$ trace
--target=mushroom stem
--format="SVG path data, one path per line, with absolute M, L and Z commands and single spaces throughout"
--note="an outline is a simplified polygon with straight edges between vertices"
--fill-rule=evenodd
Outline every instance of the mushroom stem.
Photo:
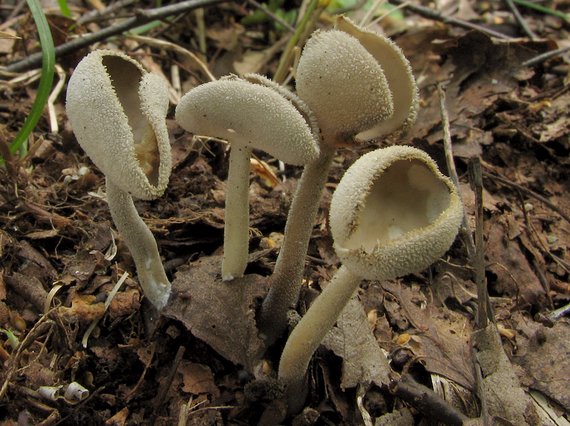
M 106 179 L 106 187 L 108 203 L 114 223 L 122 236 L 133 257 L 141 286 L 145 295 L 154 306 L 159 310 L 167 304 L 171 291 L 171 285 L 165 273 L 154 236 L 139 215 L 135 207 L 132 197 L 113 183 L 110 179 Z
M 260 320 L 260 328 L 268 345 L 272 344 L 281 334 L 287 326 L 287 311 L 295 306 L 298 298 L 301 286 L 305 260 L 309 242 L 318 210 L 323 189 L 327 181 L 328 173 L 334 157 L 335 149 L 323 143 L 318 159 L 306 165 L 299 182 L 290 208 L 284 233 L 284 240 L 276 262 L 276 266 L 270 279 L 271 285 L 270 290 L 262 305 Z
M 333 326 L 347 303 L 361 282 L 361 277 L 352 273 L 347 267 L 341 266 L 335 274 L 331 281 L 313 303 L 289 336 L 281 356 L 278 373 L 278 378 L 286 387 L 286 391 L 289 413 L 299 412 L 303 407 L 306 397 L 305 375 L 311 358 L 325 336 Z
M 229 169 L 227 183 L 225 211 L 224 246 L 222 265 L 222 279 L 226 281 L 243 276 L 247 265 L 249 236 L 249 178 L 251 149 L 246 146 L 232 145 L 229 160 Z

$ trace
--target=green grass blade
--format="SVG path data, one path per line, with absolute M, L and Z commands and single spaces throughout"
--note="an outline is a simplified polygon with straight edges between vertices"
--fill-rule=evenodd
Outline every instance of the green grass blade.
M 53 40 L 47 20 L 40 4 L 39 0 L 27 0 L 27 4 L 30 9 L 38 31 L 42 52 L 42 69 L 40 81 L 35 101 L 29 114 L 22 128 L 10 146 L 10 152 L 13 154 L 17 152 L 28 138 L 35 127 L 41 116 L 48 99 L 52 86 L 55 64 L 55 52 Z
M 68 5 L 67 0 L 58 0 L 58 4 L 61 12 L 64 17 L 71 18 L 72 16 L 71 11 Z
M 549 8 L 540 4 L 531 2 L 526 0 L 513 0 L 513 2 L 521 6 L 536 10 L 542 13 L 547 14 L 558 17 L 570 22 L 570 15 L 566 13 Z

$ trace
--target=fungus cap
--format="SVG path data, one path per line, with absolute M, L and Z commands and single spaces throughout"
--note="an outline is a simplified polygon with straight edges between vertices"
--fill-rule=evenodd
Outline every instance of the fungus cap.
M 335 28 L 351 35 L 357 39 L 360 43 L 381 65 L 391 93 L 394 110 L 392 116 L 378 123 L 371 129 L 365 131 L 356 137 L 360 140 L 370 140 L 399 130 L 403 131 L 408 129 L 415 122 L 418 106 L 418 89 L 409 62 L 401 50 L 392 40 L 379 34 L 356 25 L 349 19 L 343 16 L 339 16 L 336 21 Z
M 235 78 L 229 78 L 203 84 L 192 89 L 184 95 L 176 109 L 176 120 L 183 128 L 191 133 L 216 137 L 254 149 L 259 149 L 287 163 L 295 165 L 303 165 L 316 159 L 319 153 L 317 141 L 304 117 L 291 102 L 271 87 Z
M 339 183 L 332 198 L 330 210 L 330 224 L 336 252 L 341 260 L 350 270 L 366 279 L 390 279 L 424 269 L 440 257 L 453 243 L 462 219 L 463 209 L 455 187 L 450 179 L 441 174 L 433 160 L 423 151 L 407 146 L 393 146 L 368 153 L 356 161 L 347 171 Z
M 89 54 L 79 63 L 69 81 L 66 99 L 66 110 L 78 142 L 97 167 L 122 190 L 138 198 L 153 199 L 162 195 L 168 183 L 171 169 L 170 145 L 165 120 L 168 107 L 168 93 L 166 85 L 162 78 L 146 72 L 140 64 L 124 54 L 108 50 L 98 50 Z
M 356 38 L 343 31 L 335 30 L 316 31 L 307 42 L 301 55 L 296 73 L 296 89 L 298 94 L 308 105 L 315 115 L 325 139 L 334 144 L 350 138 L 354 135 L 370 128 L 380 121 L 388 119 L 393 113 L 392 95 L 381 64 L 363 47 Z

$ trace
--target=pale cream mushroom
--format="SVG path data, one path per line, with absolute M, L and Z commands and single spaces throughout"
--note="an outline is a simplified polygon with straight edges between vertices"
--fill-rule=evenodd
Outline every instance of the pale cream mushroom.
M 415 119 L 417 107 L 417 89 L 409 63 L 395 44 L 383 36 L 360 29 L 345 18 L 339 18 L 335 30 L 318 31 L 309 39 L 301 55 L 296 76 L 297 93 L 315 115 L 321 132 L 321 154 L 318 160 L 306 166 L 299 183 L 288 216 L 283 242 L 271 280 L 271 288 L 262 306 L 260 326 L 268 343 L 272 343 L 284 331 L 287 321 L 287 311 L 295 305 L 300 291 L 306 254 L 321 196 L 336 147 L 354 142 L 354 138 L 374 128 L 374 137 L 408 127 Z
M 281 357 L 278 374 L 279 379 L 286 387 L 290 413 L 294 413 L 302 408 L 306 394 L 305 376 L 309 361 L 327 332 L 331 329 L 344 307 L 359 285 L 362 279 L 385 280 L 422 270 L 435 261 L 448 250 L 455 238 L 462 220 L 463 209 L 455 187 L 450 179 L 441 174 L 433 160 L 424 152 L 411 147 L 395 146 L 370 152 L 359 159 L 348 169 L 334 192 L 330 209 L 330 224 L 335 250 L 343 264 L 294 329 L 288 339 Z
M 295 95 L 280 88 L 263 77 L 256 75 L 249 75 L 247 80 L 233 77 L 203 84 L 191 90 L 183 96 L 176 110 L 176 120 L 184 129 L 195 134 L 211 136 L 227 140 L 231 145 L 225 209 L 224 246 L 222 266 L 222 280 L 229 280 L 243 276 L 247 264 L 249 233 L 249 177 L 251 149 L 259 149 L 287 163 L 295 165 L 303 165 L 317 158 L 319 151 L 315 133 L 311 126 L 310 114 L 304 105 Z
M 158 76 L 146 72 L 140 64 L 124 54 L 107 50 L 98 50 L 89 54 L 79 63 L 69 81 L 66 102 L 66 110 L 77 140 L 93 162 L 106 176 L 107 199 L 114 223 L 124 239 L 133 257 L 141 286 L 146 297 L 158 310 L 165 306 L 170 296 L 171 284 L 166 276 L 154 237 L 137 212 L 132 197 L 148 200 L 157 198 L 163 194 L 167 186 L 171 170 L 171 159 L 170 146 L 165 119 L 168 107 L 168 92 L 165 82 Z

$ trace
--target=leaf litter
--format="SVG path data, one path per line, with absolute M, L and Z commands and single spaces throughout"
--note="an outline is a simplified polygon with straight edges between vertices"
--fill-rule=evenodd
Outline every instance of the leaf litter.
M 128 279 L 105 314 L 102 308 L 107 295 L 124 271 L 134 272 L 134 264 L 118 235 L 116 257 L 106 256 L 112 240 L 110 215 L 100 190 L 104 179 L 79 149 L 67 126 L 61 97 L 56 107 L 62 133 L 50 133 L 47 119 L 33 132 L 37 145 L 11 175 L 8 168 L 0 169 L 0 327 L 11 331 L 23 346 L 18 350 L 2 344 L 2 418 L 40 423 L 136 424 L 153 419 L 158 424 L 173 424 L 186 406 L 186 424 L 255 424 L 267 403 L 249 400 L 243 387 L 261 373 L 274 375 L 280 347 L 266 349 L 256 332 L 255 313 L 267 290 L 265 277 L 272 271 L 278 242 L 267 249 L 271 233 L 282 233 L 291 194 L 301 170 L 286 169 L 286 182 L 270 187 L 254 174 L 251 197 L 254 255 L 243 283 L 221 283 L 218 268 L 223 226 L 224 180 L 227 169 L 226 145 L 214 141 L 193 140 L 169 122 L 176 171 L 163 200 L 136 204 L 156 236 L 169 273 L 173 276 L 176 297 L 165 316 L 149 326 L 136 279 Z M 455 157 L 463 187 L 468 182 L 467 164 L 474 155 L 483 158 L 485 197 L 486 276 L 502 340 L 487 329 L 474 334 L 476 290 L 464 248 L 460 242 L 427 273 L 387 283 L 366 283 L 329 336 L 328 351 L 320 351 L 314 362 L 310 405 L 324 423 L 349 424 L 360 416 L 354 389 L 362 382 L 374 384 L 364 396 L 363 406 L 381 424 L 421 417 L 415 406 L 393 397 L 385 385 L 405 371 L 423 384 L 437 390 L 436 381 L 447 382 L 477 393 L 471 344 L 478 346 L 484 389 L 516 394 L 521 406 L 508 415 L 528 424 L 538 424 L 518 383 L 547 399 L 554 416 L 568 416 L 570 401 L 568 381 L 568 320 L 547 318 L 550 312 L 570 302 L 568 249 L 570 245 L 569 213 L 567 168 L 569 147 L 568 88 L 568 55 L 554 58 L 531 68 L 520 66 L 525 61 L 563 44 L 569 29 L 558 21 L 525 11 L 524 17 L 544 34 L 541 40 L 516 39 L 506 42 L 408 14 L 417 26 L 394 36 L 412 64 L 421 89 L 422 105 L 416 125 L 403 139 L 377 142 L 413 143 L 442 160 L 442 131 L 435 83 L 445 82 Z M 270 75 L 275 69 L 279 38 L 269 26 L 244 27 L 234 18 L 246 12 L 242 6 L 213 8 L 205 39 L 216 76 L 251 68 Z M 328 280 L 335 258 L 327 228 L 326 202 L 346 167 L 370 147 L 344 149 L 334 165 L 309 250 L 306 273 L 313 288 Z M 33 84 L 0 85 L 1 144 L 9 142 L 17 132 L 34 97 Z M 57 386 L 77 381 L 90 390 L 90 397 L 75 407 L 63 401 L 42 401 L 33 393 L 41 386 Z M 517 29 L 496 6 L 464 1 L 458 11 L 448 4 L 448 12 L 469 21 L 481 17 Z M 178 59 L 173 53 L 162 55 L 137 42 L 116 40 L 119 48 L 128 48 L 155 70 L 167 72 Z M 1 40 L 0 62 L 4 65 L 35 49 L 33 37 L 25 36 L 26 51 L 17 40 Z M 169 28 L 171 39 L 188 43 L 187 29 L 196 27 L 192 15 Z M 197 67 L 184 58 L 182 86 L 187 89 L 198 84 Z M 2 31 L 17 29 L 16 34 L 34 34 L 29 22 L 4 24 Z M 187 348 L 170 383 L 167 379 L 179 346 Z M 80 339 L 93 319 L 100 320 L 85 349 Z M 68 74 L 84 51 L 61 60 Z M 156 407 L 158 386 L 167 386 L 165 404 Z M 469 191 L 464 190 L 469 222 L 474 224 Z M 54 285 L 61 285 L 46 310 L 45 302 Z M 306 288 L 301 307 L 315 296 Z

